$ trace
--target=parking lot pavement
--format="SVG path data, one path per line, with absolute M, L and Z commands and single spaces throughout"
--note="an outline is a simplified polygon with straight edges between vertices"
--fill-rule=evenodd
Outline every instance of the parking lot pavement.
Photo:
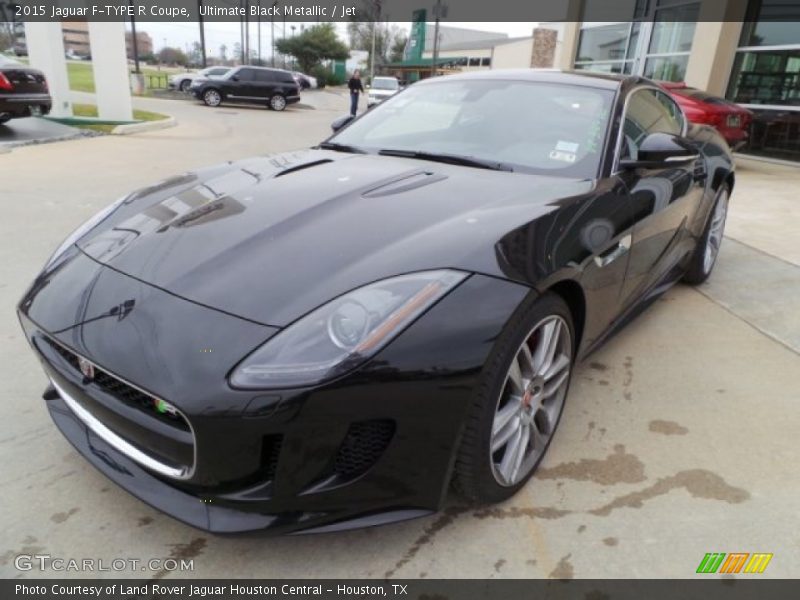
M 29 118 L 14 119 L 4 124 L 0 124 L 0 153 L 7 151 L 15 147 L 35 143 L 61 141 L 85 135 L 85 131 L 42 118 L 28 117 Z
M 537 476 L 511 502 L 482 509 L 464 508 L 453 499 L 442 513 L 413 522 L 339 534 L 275 538 L 210 536 L 169 519 L 117 488 L 82 460 L 54 428 L 39 397 L 46 380 L 23 339 L 12 308 L 53 247 L 77 224 L 111 200 L 133 188 L 189 168 L 265 152 L 304 147 L 326 136 L 329 122 L 341 112 L 336 96 L 321 97 L 318 109 L 278 112 L 225 106 L 215 110 L 191 103 L 169 103 L 180 124 L 172 129 L 123 137 L 102 137 L 19 149 L 0 157 L 5 172 L 16 174 L 4 183 L 0 283 L 0 421 L 0 483 L 4 491 L 4 509 L 0 517 L 0 576 L 63 576 L 63 572 L 17 572 L 14 556 L 41 553 L 67 558 L 193 558 L 195 577 L 692 577 L 705 552 L 770 552 L 775 555 L 763 577 L 795 576 L 800 554 L 793 525 L 800 509 L 800 486 L 796 473 L 796 438 L 800 423 L 796 377 L 800 369 L 799 350 L 789 333 L 798 310 L 796 283 L 800 267 L 794 255 L 800 220 L 796 212 L 772 216 L 796 188 L 797 171 L 786 170 L 767 178 L 753 168 L 741 170 L 731 206 L 729 231 L 712 281 L 698 289 L 677 286 L 577 369 L 558 435 Z M 124 572 L 128 576 L 174 576 L 178 573 Z M 747 286 L 756 273 L 760 278 L 757 290 Z

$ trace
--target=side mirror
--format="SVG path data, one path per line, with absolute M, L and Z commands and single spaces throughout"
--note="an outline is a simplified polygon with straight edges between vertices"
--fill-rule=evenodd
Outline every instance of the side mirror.
M 336 132 L 351 122 L 355 117 L 349 114 L 340 117 L 336 119 L 331 123 L 332 132 Z
M 233 75 L 231 78 L 232 81 L 239 81 L 239 76 L 237 75 Z
M 628 158 L 620 160 L 619 166 L 624 169 L 647 168 L 659 168 L 685 164 L 698 158 L 699 154 L 689 143 L 677 136 L 664 133 L 653 133 L 646 136 L 639 147 L 636 158 Z

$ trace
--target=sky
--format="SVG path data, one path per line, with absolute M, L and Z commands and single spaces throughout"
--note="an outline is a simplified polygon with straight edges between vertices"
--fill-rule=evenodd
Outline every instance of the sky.
M 161 22 L 137 22 L 137 31 L 148 32 L 153 40 L 155 53 L 165 46 L 177 47 L 184 49 L 199 40 L 199 25 L 195 23 Z M 233 45 L 240 41 L 240 24 L 233 22 L 210 22 L 205 24 L 206 49 L 210 56 L 218 56 L 221 45 L 226 44 L 228 56 L 232 54 Z M 511 37 L 529 36 L 537 23 L 508 22 L 480 23 L 460 23 L 452 22 L 445 25 L 507 34 Z M 270 22 L 264 21 L 261 25 L 262 56 L 269 56 L 270 48 Z M 257 50 L 257 23 L 250 23 L 250 48 Z M 301 26 L 312 26 L 315 22 L 286 24 L 286 36 L 292 36 L 291 25 L 296 25 L 295 33 L 299 33 Z M 346 41 L 346 23 L 337 23 L 337 30 L 341 38 Z M 275 39 L 283 37 L 282 22 L 275 22 Z M 408 22 L 398 22 L 393 24 L 408 30 L 410 25 Z

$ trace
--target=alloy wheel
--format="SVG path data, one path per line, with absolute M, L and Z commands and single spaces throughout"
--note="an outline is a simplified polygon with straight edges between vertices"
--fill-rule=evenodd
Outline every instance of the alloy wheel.
M 526 337 L 513 359 L 506 376 L 494 415 L 489 452 L 493 476 L 500 485 L 508 487 L 516 484 L 526 477 L 542 457 L 555 428 L 564 405 L 572 362 L 572 342 L 569 327 L 561 316 L 551 315 L 538 323 Z
M 722 240 L 727 213 L 729 196 L 727 190 L 723 189 L 720 193 L 712 215 L 703 258 L 703 267 L 705 274 L 710 272 L 716 260 Z
M 278 111 L 282 111 L 286 106 L 286 100 L 283 96 L 279 95 L 274 95 L 270 100 L 270 107 L 274 110 Z
M 214 107 L 218 106 L 221 102 L 221 95 L 215 90 L 210 90 L 204 93 L 204 100 L 207 105 Z

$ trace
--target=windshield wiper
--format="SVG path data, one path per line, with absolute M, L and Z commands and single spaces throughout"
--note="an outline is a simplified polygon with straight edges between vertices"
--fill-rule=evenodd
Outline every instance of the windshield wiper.
M 445 153 L 436 153 L 420 151 L 414 151 L 394 149 L 381 149 L 378 154 L 386 156 L 392 156 L 412 158 L 465 166 L 501 171 L 511 172 L 514 168 L 504 163 L 492 160 Z
M 331 150 L 342 152 L 362 154 L 366 154 L 366 151 L 358 147 L 350 145 L 333 142 L 323 142 L 318 145 L 318 148 L 322 149 Z

